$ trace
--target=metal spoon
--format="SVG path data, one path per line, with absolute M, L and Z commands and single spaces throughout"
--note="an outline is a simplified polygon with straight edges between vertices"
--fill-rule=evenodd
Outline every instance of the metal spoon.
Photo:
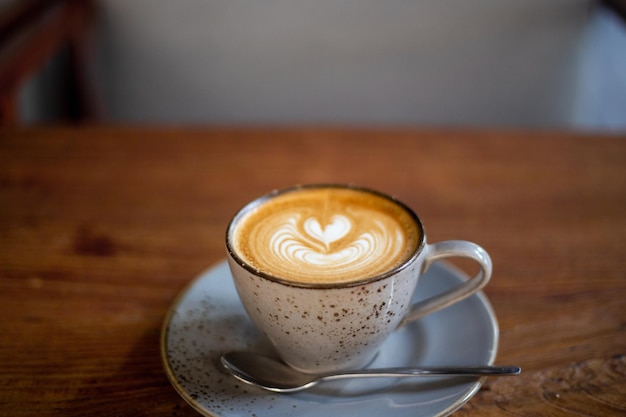
M 244 382 L 270 391 L 286 393 L 301 391 L 310 388 L 323 381 L 351 378 L 394 377 L 418 377 L 447 375 L 456 376 L 493 376 L 516 375 L 521 374 L 521 368 L 516 366 L 484 366 L 462 367 L 421 367 L 368 369 L 322 374 L 309 374 L 298 371 L 278 361 L 268 357 L 248 352 L 230 352 L 221 357 L 222 364 L 228 371 L 238 379 Z

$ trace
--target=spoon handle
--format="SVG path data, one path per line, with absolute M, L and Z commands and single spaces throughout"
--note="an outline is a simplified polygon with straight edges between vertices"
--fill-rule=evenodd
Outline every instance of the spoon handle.
M 442 375 L 451 376 L 495 376 L 518 375 L 521 373 L 521 368 L 517 366 L 477 366 L 455 367 L 444 366 L 440 367 L 428 367 L 399 368 L 388 368 L 370 369 L 363 371 L 348 371 L 336 374 L 323 376 L 319 379 L 329 380 L 334 379 L 357 378 L 370 377 L 368 378 L 393 377 L 413 377 Z

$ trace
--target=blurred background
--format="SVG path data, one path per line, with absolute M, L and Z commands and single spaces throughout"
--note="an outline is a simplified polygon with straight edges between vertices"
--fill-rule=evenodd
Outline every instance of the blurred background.
M 626 131 L 626 22 L 622 13 L 625 2 L 581 0 L 265 0 L 93 0 L 0 0 L 0 85 L 3 124 L 98 123 L 133 125 L 359 125 L 495 127 Z

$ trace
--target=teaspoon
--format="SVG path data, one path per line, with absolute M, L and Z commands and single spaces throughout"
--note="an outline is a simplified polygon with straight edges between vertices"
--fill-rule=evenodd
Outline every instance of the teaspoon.
M 321 374 L 307 374 L 294 369 L 278 361 L 268 357 L 248 352 L 230 352 L 221 357 L 222 364 L 233 376 L 244 382 L 270 391 L 286 393 L 301 391 L 312 387 L 324 381 L 352 378 L 409 377 L 419 377 L 449 375 L 454 376 L 494 376 L 517 375 L 521 374 L 521 368 L 516 366 L 497 366 L 425 367 L 386 368 L 360 370 Z

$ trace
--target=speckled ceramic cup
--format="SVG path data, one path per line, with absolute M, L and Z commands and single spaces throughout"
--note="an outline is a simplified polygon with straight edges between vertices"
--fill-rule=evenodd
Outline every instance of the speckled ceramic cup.
M 291 366 L 304 372 L 317 373 L 363 367 L 372 359 L 385 339 L 400 326 L 466 298 L 481 289 L 490 279 L 492 268 L 490 257 L 480 246 L 470 242 L 457 240 L 428 244 L 421 221 L 411 209 L 392 197 L 364 188 L 339 185 L 307 185 L 274 192 L 249 203 L 237 213 L 229 224 L 226 235 L 227 258 L 239 296 L 248 314 L 257 326 L 270 340 L 283 360 Z M 470 258 L 478 263 L 480 270 L 473 278 L 446 292 L 417 303 L 410 303 L 419 278 L 435 260 L 449 257 Z M 291 205 L 297 208 L 297 214 L 280 216 Z M 318 205 L 325 208 L 323 214 L 308 207 Z M 249 233 L 248 228 L 256 229 L 256 223 L 262 224 L 259 232 Z M 341 204 L 333 205 L 336 193 Z

